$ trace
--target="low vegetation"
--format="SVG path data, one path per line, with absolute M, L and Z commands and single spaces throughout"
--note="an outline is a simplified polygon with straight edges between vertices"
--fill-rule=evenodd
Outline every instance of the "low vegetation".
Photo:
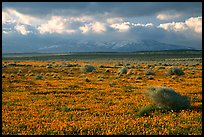
M 88 73 L 86 72 L 91 72 L 95 70 L 95 67 L 91 65 L 87 65 L 86 63 L 86 65 L 82 67 L 82 71 Z
M 167 72 L 168 75 L 176 75 L 180 76 L 185 74 L 182 69 L 174 67 L 170 68 L 169 68 Z
M 155 75 L 155 72 L 153 70 L 149 69 L 150 70 L 146 70 L 145 73 L 147 75 Z
M 144 60 L 138 61 L 131 61 L 132 58 L 116 60 L 108 60 L 102 61 L 94 60 L 76 60 L 80 58 L 71 59 L 68 57 L 67 61 L 61 60 L 41 61 L 37 60 L 31 61 L 27 60 L 23 61 L 2 61 L 2 66 L 7 66 L 2 68 L 2 134 L 5 135 L 202 135 L 202 62 L 196 60 L 168 61 L 148 61 Z M 195 69 L 185 69 L 185 75 L 175 75 L 167 76 L 166 72 L 176 63 L 178 68 L 182 69 L 191 67 Z M 146 73 L 150 69 L 157 75 L 146 75 Z M 158 70 L 157 66 L 162 68 Z M 143 56 L 143 54 L 137 57 Z
M 127 74 L 128 70 L 127 67 L 121 67 L 123 68 L 119 68 L 118 73 L 119 74 Z
M 154 103 L 158 105 L 168 107 L 169 109 L 176 110 L 180 110 L 190 108 L 190 100 L 188 96 L 184 96 L 179 93 L 174 91 L 173 89 L 165 87 L 152 87 L 154 88 L 149 88 L 147 93 L 150 98 L 153 102 Z
M 189 98 L 188 96 L 184 96 L 179 93 L 174 91 L 173 89 L 165 87 L 151 87 L 153 88 L 148 88 L 146 93 L 149 97 L 153 104 L 142 107 L 139 112 L 139 115 L 143 115 L 149 112 L 149 111 L 156 110 L 168 110 L 179 111 L 185 109 L 189 109 L 191 107 L 191 103 Z

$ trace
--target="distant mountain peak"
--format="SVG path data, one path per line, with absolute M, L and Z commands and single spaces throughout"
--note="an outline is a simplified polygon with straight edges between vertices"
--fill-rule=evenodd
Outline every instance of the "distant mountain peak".
M 47 43 L 43 45 L 29 46 L 31 45 L 23 45 L 25 46 L 20 45 L 18 49 L 11 46 L 7 46 L 7 48 L 3 50 L 6 51 L 11 53 L 13 53 L 15 48 L 15 52 L 25 52 L 23 53 L 31 52 L 50 53 L 73 52 L 128 52 L 147 51 L 152 51 L 171 50 L 194 50 L 194 48 L 179 45 L 164 43 L 154 40 L 149 39 L 151 40 L 144 39 L 146 40 L 134 41 L 127 40 L 113 41 L 94 41 L 92 40 L 88 41 L 82 40 L 84 41 L 75 40 L 71 40 L 64 42 L 56 42 L 51 44 Z

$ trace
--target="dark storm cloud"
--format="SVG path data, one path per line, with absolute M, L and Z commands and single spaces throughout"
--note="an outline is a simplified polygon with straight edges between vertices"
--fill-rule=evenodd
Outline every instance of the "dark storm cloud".
M 202 14 L 202 3 L 200 2 L 144 2 L 91 2 L 37 2 L 7 2 L 2 5 L 3 9 L 8 8 L 13 8 L 20 12 L 25 14 L 29 14 L 35 16 L 43 16 L 53 14 L 57 14 L 61 15 L 61 14 L 73 16 L 86 15 L 108 14 L 107 15 L 107 16 L 116 17 L 128 17 L 145 16 L 149 16 L 157 14 L 164 11 L 169 11 L 167 10 L 173 11 L 187 15 L 196 15 L 198 16 Z
M 154 27 L 148 28 L 141 27 L 137 27 L 135 28 L 130 30 L 127 36 L 125 37 L 128 37 L 133 40 L 135 39 L 142 40 L 154 40 L 159 41 L 164 43 L 168 43 L 181 45 L 189 47 L 192 47 L 200 49 L 202 44 L 202 35 L 194 33 L 193 35 L 191 31 L 185 31 L 185 33 L 181 32 L 180 33 L 173 31 L 167 31 L 163 29 Z

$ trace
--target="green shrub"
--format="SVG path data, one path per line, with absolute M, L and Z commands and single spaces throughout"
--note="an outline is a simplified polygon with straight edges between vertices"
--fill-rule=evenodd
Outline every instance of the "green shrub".
M 95 69 L 91 72 L 97 73 L 99 72 Z
M 52 64 L 47 64 L 46 67 L 48 68 L 52 68 L 53 67 Z
M 33 73 L 29 73 L 29 76 L 35 76 L 35 74 Z
M 147 104 L 149 105 L 142 106 L 137 113 L 138 116 L 150 115 L 148 114 L 155 111 L 159 111 L 163 112 L 172 110 L 172 109 L 166 106 L 162 106 L 155 104 Z
M 160 106 L 164 106 L 170 109 L 175 110 L 180 110 L 189 108 L 191 103 L 190 102 L 189 98 L 187 96 L 183 96 L 179 93 L 175 92 L 173 89 L 165 87 L 152 87 L 154 88 L 149 88 L 146 93 L 147 93 L 147 94 L 153 102 L 154 103 Z
M 141 116 L 146 115 L 151 112 L 155 110 L 156 110 L 157 106 L 158 105 L 152 104 L 147 104 L 149 105 L 142 106 L 138 112 L 138 115 Z
M 118 72 L 118 74 L 126 74 L 128 70 L 126 67 L 122 67 L 124 68 L 120 68 Z
M 134 74 L 133 70 L 131 69 L 130 69 L 127 74 L 130 75 Z
M 184 73 L 182 69 L 174 67 L 170 68 L 169 68 L 167 72 L 168 75 L 178 75 L 179 76 L 184 75 Z
M 146 70 L 145 73 L 147 75 L 155 75 L 155 72 L 150 69 L 148 70 Z
M 141 80 L 142 78 L 142 77 L 138 75 L 136 78 L 136 80 Z
M 96 69 L 95 68 L 95 67 L 91 65 L 85 65 L 85 66 L 81 68 L 83 72 L 91 72 Z
M 22 73 L 21 69 L 20 71 L 19 69 L 18 73 Z
M 39 80 L 43 78 L 43 76 L 42 75 L 38 75 L 34 78 L 37 80 Z
M 154 78 L 154 77 L 150 75 L 150 76 L 147 77 L 148 80 L 153 80 Z
M 108 69 L 104 71 L 106 72 L 104 73 L 109 73 L 111 71 Z

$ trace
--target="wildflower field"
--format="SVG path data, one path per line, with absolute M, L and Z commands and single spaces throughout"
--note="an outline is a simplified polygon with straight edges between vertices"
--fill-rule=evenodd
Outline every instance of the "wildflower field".
M 202 59 L 194 59 L 182 58 L 180 59 L 172 59 L 169 61 L 155 61 L 109 60 L 98 61 L 98 60 L 50 61 L 28 60 L 2 60 L 2 134 L 5 135 L 9 134 L 36 135 L 52 134 L 61 135 L 140 135 L 202 135 Z M 164 111 L 156 110 L 142 116 L 138 115 L 138 111 L 145 105 L 152 103 L 144 93 L 146 89 L 155 86 L 163 86 L 171 88 L 182 95 L 189 96 L 191 103 L 191 108 L 178 111 Z M 167 73 L 171 67 L 176 67 L 182 69 L 185 74 L 179 75 L 171 75 Z M 85 71 L 84 68 L 88 64 L 94 68 L 89 71 Z

